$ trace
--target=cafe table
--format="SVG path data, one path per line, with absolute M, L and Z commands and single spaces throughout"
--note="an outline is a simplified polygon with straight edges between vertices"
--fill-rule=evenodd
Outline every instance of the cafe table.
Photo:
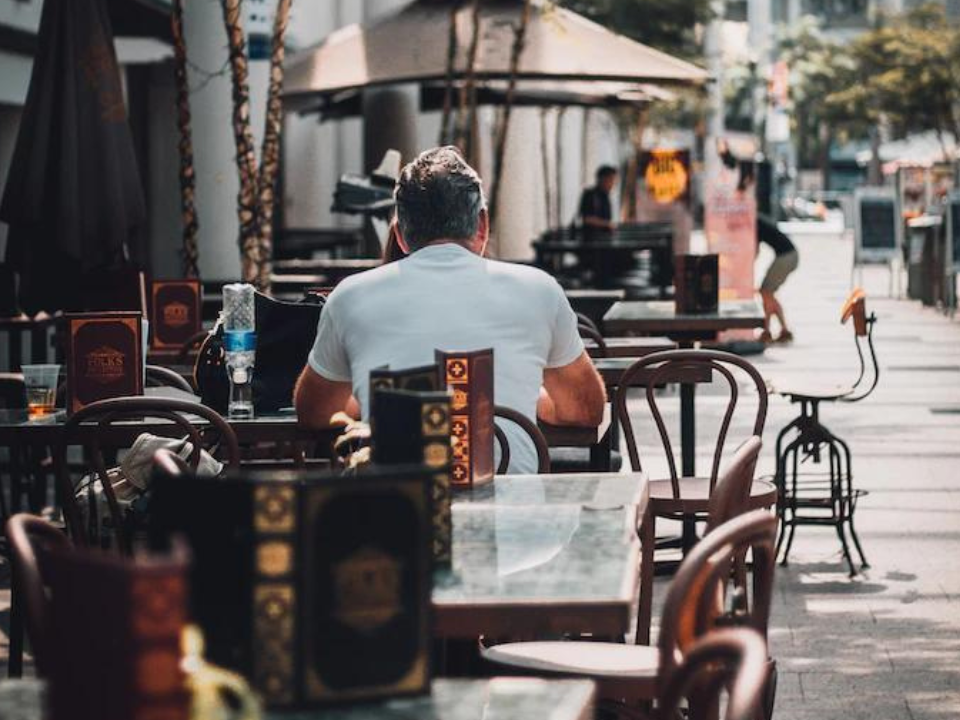
M 717 334 L 726 330 L 763 328 L 764 324 L 764 315 L 760 304 L 754 300 L 720 301 L 717 312 L 697 314 L 677 313 L 674 301 L 623 301 L 615 303 L 603 317 L 605 332 L 611 336 L 626 335 L 663 335 L 677 341 L 682 348 L 692 348 L 700 341 L 716 339 Z M 696 476 L 695 393 L 695 382 L 681 381 L 680 401 L 681 449 L 683 476 L 690 477 Z
M 592 720 L 595 690 L 594 682 L 587 680 L 548 680 L 535 678 L 501 677 L 485 679 L 433 679 L 430 693 L 422 696 L 400 697 L 349 705 L 340 705 L 313 711 L 285 712 L 266 712 L 263 720 L 516 720 L 520 718 L 531 720 Z M 0 718 L 7 720 L 44 720 L 43 698 L 46 691 L 44 681 L 32 678 L 0 682 Z
M 437 638 L 522 637 L 567 633 L 621 636 L 629 631 L 639 592 L 640 641 L 648 640 L 652 602 L 652 538 L 646 537 L 649 490 L 646 476 L 641 473 L 578 473 L 574 474 L 504 475 L 485 485 L 454 492 L 452 562 L 449 568 L 436 570 L 433 594 L 434 633 Z

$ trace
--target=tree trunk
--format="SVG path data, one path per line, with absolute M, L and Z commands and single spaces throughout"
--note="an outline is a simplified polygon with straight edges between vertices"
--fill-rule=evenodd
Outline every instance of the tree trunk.
M 444 146 L 450 144 L 452 137 L 453 100 L 455 68 L 457 49 L 457 18 L 458 6 L 453 6 L 450 11 L 447 57 L 446 62 L 446 74 L 439 145 Z
M 281 96 L 284 73 L 283 65 L 285 52 L 284 39 L 293 0 L 279 0 L 276 12 L 273 31 L 270 76 L 257 191 L 259 226 L 259 260 L 256 285 L 262 292 L 269 292 L 270 285 L 276 187 L 280 158 L 280 140 L 283 124 L 283 108 Z
M 508 85 L 505 97 L 502 120 L 499 124 L 494 152 L 494 174 L 491 189 L 489 208 L 489 216 L 491 224 L 495 227 L 497 210 L 502 178 L 506 144 L 516 86 L 520 58 L 524 47 L 526 32 L 529 22 L 532 0 L 525 0 L 519 26 L 514 29 L 515 36 L 511 54 Z M 495 251 L 499 249 L 499 245 L 494 234 Z
M 822 190 L 830 190 L 830 148 L 832 141 L 832 129 L 829 124 L 821 120 L 818 130 L 819 140 L 819 167 L 821 175 Z
M 236 159 L 240 186 L 238 194 L 239 240 L 241 251 L 241 279 L 257 286 L 260 260 L 259 228 L 257 204 L 257 165 L 250 119 L 250 100 L 248 82 L 248 66 L 244 33 L 241 20 L 241 0 L 222 0 L 223 15 L 228 38 L 229 62 L 231 71 L 233 110 L 233 130 L 237 152 Z
M 199 255 L 197 238 L 199 225 L 195 202 L 195 171 L 193 155 L 189 90 L 187 71 L 187 54 L 183 30 L 183 0 L 174 0 L 172 9 L 171 20 L 175 59 L 174 67 L 177 103 L 177 123 L 179 134 L 178 150 L 180 163 L 179 172 L 179 180 L 181 193 L 181 213 L 183 229 L 181 256 L 183 276 L 187 278 L 199 277 L 198 259 Z
M 457 121 L 457 127 L 454 142 L 461 150 L 468 161 L 475 165 L 473 154 L 473 128 L 476 118 L 475 67 L 476 57 L 479 45 L 480 31 L 480 0 L 473 0 L 472 7 L 472 34 L 468 54 L 464 80 L 461 86 L 459 96 L 459 109 Z
M 563 193 L 563 136 L 562 132 L 563 124 L 563 119 L 566 108 L 560 107 L 557 112 L 555 132 L 555 179 L 556 195 L 554 207 L 555 213 L 555 226 L 558 230 L 563 226 L 564 222 L 562 213 Z
M 540 113 L 540 148 L 542 164 L 542 170 L 544 197 L 545 223 L 546 227 L 550 228 L 553 216 L 551 205 L 551 185 L 548 153 L 547 132 L 547 116 L 548 112 L 547 108 L 541 108 Z

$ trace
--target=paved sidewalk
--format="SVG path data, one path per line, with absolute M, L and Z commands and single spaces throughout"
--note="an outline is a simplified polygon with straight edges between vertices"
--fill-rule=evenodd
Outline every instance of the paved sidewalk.
M 868 310 L 878 314 L 875 336 L 882 372 L 877 392 L 861 403 L 823 406 L 821 420 L 851 444 L 855 485 L 870 491 L 857 508 L 857 527 L 872 568 L 850 580 L 833 527 L 799 527 L 788 567 L 779 567 L 769 643 L 781 670 L 775 717 L 781 720 L 906 720 L 960 718 L 960 323 L 913 301 L 887 299 L 888 277 L 884 269 L 872 268 L 864 276 Z M 852 382 L 858 371 L 852 328 L 839 323 L 840 308 L 850 288 L 851 242 L 837 237 L 795 237 L 801 256 L 800 268 L 784 287 L 781 296 L 797 340 L 792 345 L 769 348 L 762 357 L 750 358 L 767 378 L 821 384 Z M 759 474 L 773 474 L 775 434 L 797 413 L 786 400 L 772 396 Z M 723 399 L 707 390 L 698 394 L 698 442 L 701 450 L 712 442 L 711 429 L 720 416 Z M 736 442 L 745 437 L 747 420 L 742 414 L 730 438 Z M 697 459 L 702 472 L 710 462 L 705 454 Z M 666 583 L 658 582 L 658 601 Z

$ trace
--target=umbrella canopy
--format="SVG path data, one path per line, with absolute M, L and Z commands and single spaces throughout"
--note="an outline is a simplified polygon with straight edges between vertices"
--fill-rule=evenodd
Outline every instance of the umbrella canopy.
M 513 105 L 519 107 L 585 107 L 594 108 L 639 107 L 653 102 L 673 99 L 674 93 L 656 86 L 603 82 L 519 81 L 514 91 Z M 363 115 L 362 90 L 354 89 L 314 98 L 313 104 L 301 106 L 301 114 L 319 113 L 321 122 Z M 478 105 L 497 106 L 506 104 L 507 82 L 494 80 L 480 83 L 475 87 Z M 446 91 L 445 83 L 426 82 L 420 85 L 420 111 L 425 112 L 438 111 L 443 108 Z M 464 82 L 456 81 L 453 86 L 454 98 Z
M 290 62 L 286 75 L 285 98 L 293 105 L 319 95 L 328 95 L 350 89 L 409 82 L 443 81 L 447 74 L 450 16 L 452 7 L 457 7 L 454 78 L 461 78 L 466 74 L 467 58 L 473 32 L 472 8 L 452 0 L 418 0 L 398 11 L 363 25 L 350 25 L 330 35 L 318 47 L 302 52 Z M 541 0 L 534 1 L 516 77 L 525 80 L 599 80 L 635 84 L 697 85 L 709 80 L 708 72 L 694 65 L 624 37 L 573 12 Z M 476 79 L 509 79 L 515 27 L 519 26 L 524 3 L 514 0 L 485 0 L 480 7 L 479 43 L 474 69 Z
M 10 225 L 5 259 L 20 275 L 20 302 L 27 312 L 80 308 L 84 272 L 127 264 L 130 242 L 145 221 L 145 204 L 127 117 L 109 19 L 103 0 L 45 0 L 38 36 L 38 45 L 28 95 L 0 209 L 0 219 Z

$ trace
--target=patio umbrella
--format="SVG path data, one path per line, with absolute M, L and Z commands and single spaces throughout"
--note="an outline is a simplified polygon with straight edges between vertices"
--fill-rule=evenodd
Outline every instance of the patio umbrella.
M 84 276 L 95 270 L 128 266 L 130 245 L 145 219 L 145 203 L 124 101 L 109 19 L 104 0 L 46 0 L 42 13 L 38 43 L 28 95 L 0 209 L 0 219 L 10 224 L 5 258 L 20 275 L 20 305 L 29 313 L 81 307 Z
M 450 8 L 457 0 L 417 0 L 397 12 L 362 25 L 350 25 L 329 35 L 321 44 L 294 57 L 287 71 L 285 98 L 293 108 L 322 96 L 353 89 L 409 82 L 442 81 L 447 77 L 450 17 Z M 695 85 L 706 83 L 710 76 L 702 68 L 626 38 L 571 11 L 541 0 L 534 1 L 516 77 L 521 80 L 608 81 L 634 84 Z M 524 3 L 513 0 L 485 0 L 480 7 L 479 46 L 472 74 L 478 81 L 510 78 L 514 28 L 519 25 Z M 453 78 L 464 78 L 473 25 L 470 5 L 461 5 L 456 15 L 456 45 Z
M 656 101 L 673 99 L 674 94 L 662 88 L 645 84 L 631 84 L 606 82 L 518 81 L 512 103 L 517 107 L 580 107 L 595 108 L 640 107 Z M 321 122 L 363 115 L 362 90 L 355 89 L 317 97 L 312 105 L 303 105 L 300 110 L 301 114 L 319 113 Z M 506 101 L 507 81 L 490 80 L 476 85 L 477 105 L 502 106 Z M 420 111 L 425 112 L 442 110 L 447 89 L 442 82 L 423 82 L 420 87 Z M 453 93 L 457 94 L 463 82 L 454 82 Z

